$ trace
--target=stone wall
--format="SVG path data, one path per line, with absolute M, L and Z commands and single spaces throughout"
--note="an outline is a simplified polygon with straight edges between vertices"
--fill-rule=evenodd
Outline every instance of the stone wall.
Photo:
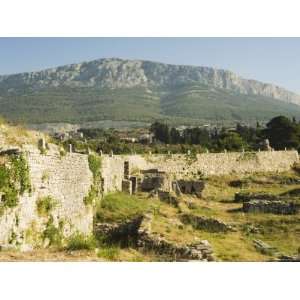
M 294 202 L 277 201 L 261 200 L 252 200 L 248 202 L 244 202 L 243 205 L 242 210 L 247 213 L 266 213 L 281 214 L 286 215 L 297 214 L 300 210 L 300 204 L 298 204 Z
M 290 169 L 293 164 L 299 160 L 297 151 L 262 151 L 260 152 L 244 152 L 216 153 L 209 153 L 199 154 L 195 156 L 181 155 L 116 155 L 112 157 L 104 155 L 102 161 L 102 176 L 104 180 L 104 192 L 120 190 L 124 173 L 124 162 L 129 161 L 129 173 L 135 173 L 140 170 L 155 169 L 165 172 L 173 179 L 198 179 L 202 175 L 208 176 L 211 175 L 225 175 L 233 173 L 241 174 L 261 172 L 282 172 Z
M 41 154 L 39 150 L 29 147 L 24 153 L 27 159 L 32 190 L 29 194 L 28 192 L 19 197 L 19 202 L 17 206 L 13 208 L 6 208 L 3 215 L 0 218 L 0 244 L 1 248 L 10 247 L 30 248 L 35 246 L 33 236 L 41 236 L 46 227 L 49 220 L 49 216 L 40 216 L 37 211 L 37 200 L 50 196 L 56 204 L 50 213 L 53 224 L 56 228 L 60 228 L 64 237 L 67 237 L 76 232 L 80 232 L 86 234 L 92 233 L 93 217 L 92 207 L 84 204 L 83 199 L 88 193 L 93 182 L 93 176 L 89 169 L 87 155 L 68 153 L 64 156 L 60 156 L 58 149 L 48 150 L 45 154 Z
M 36 148 L 27 146 L 22 151 L 28 161 L 32 193 L 25 192 L 19 199 L 18 206 L 11 208 L 6 208 L 0 219 L 0 247 L 18 246 L 26 248 L 35 245 L 33 239 L 28 240 L 28 231 L 35 232 L 40 235 L 45 231 L 49 217 L 41 216 L 37 213 L 37 201 L 42 198 L 50 196 L 57 203 L 51 212 L 52 224 L 57 228 L 63 224 L 61 229 L 64 237 L 66 237 L 77 231 L 88 235 L 92 232 L 93 220 L 92 206 L 84 204 L 84 197 L 87 196 L 93 182 L 93 176 L 89 168 L 87 155 L 72 153 L 61 155 L 56 147 L 52 145 L 43 154 Z M 122 181 L 124 177 L 124 171 L 125 161 L 129 163 L 125 176 L 137 174 L 142 170 L 155 169 L 167 173 L 170 180 L 198 178 L 202 175 L 221 175 L 233 173 L 276 172 L 284 171 L 290 169 L 293 164 L 298 161 L 298 153 L 294 151 L 268 151 L 253 153 L 215 153 L 200 154 L 196 156 L 178 155 L 132 155 L 102 156 L 101 174 L 104 193 L 122 191 Z

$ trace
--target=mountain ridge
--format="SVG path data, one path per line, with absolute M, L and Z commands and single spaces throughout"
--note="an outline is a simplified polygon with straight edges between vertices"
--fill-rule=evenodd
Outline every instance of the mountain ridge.
M 214 87 L 229 90 L 246 95 L 252 95 L 269 97 L 286 102 L 300 105 L 300 96 L 286 89 L 270 83 L 261 82 L 257 80 L 244 78 L 231 71 L 204 66 L 178 65 L 168 64 L 146 60 L 133 60 L 114 58 L 104 58 L 85 62 L 65 65 L 52 68 L 48 68 L 40 71 L 28 72 L 0 76 L 0 91 L 3 93 L 12 93 L 17 91 L 19 87 L 28 87 L 34 90 L 39 90 L 44 88 L 64 86 L 73 87 L 123 88 L 130 88 L 140 86 L 149 88 L 158 87 L 172 87 L 180 84 L 195 83 L 210 85 Z
M 230 71 L 215 68 L 166 64 L 140 60 L 127 60 L 115 58 L 103 59 L 51 68 L 39 71 L 0 76 L 0 115 L 10 121 L 31 124 L 54 123 L 65 123 L 78 124 L 103 120 L 141 122 L 152 122 L 156 120 L 170 121 L 179 124 L 197 124 L 207 122 L 219 123 L 224 121 L 235 122 L 255 123 L 259 121 L 266 121 L 275 116 L 282 114 L 300 119 L 300 96 L 277 86 L 243 78 Z

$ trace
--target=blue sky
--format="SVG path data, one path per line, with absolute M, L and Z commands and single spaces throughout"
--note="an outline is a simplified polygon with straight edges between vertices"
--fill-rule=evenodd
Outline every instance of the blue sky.
M 296 92 L 300 93 L 300 38 L 0 38 L 0 74 L 9 74 L 28 71 L 34 71 L 56 66 L 107 57 L 115 57 L 133 59 L 144 59 L 174 64 L 204 65 L 231 70 L 244 77 L 258 80 L 279 85 Z

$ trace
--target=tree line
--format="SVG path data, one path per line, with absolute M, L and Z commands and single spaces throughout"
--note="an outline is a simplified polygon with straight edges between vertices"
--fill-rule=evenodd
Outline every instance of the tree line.
M 193 127 L 195 128 L 186 128 L 181 131 L 164 123 L 156 122 L 151 125 L 150 130 L 154 135 L 156 141 L 160 143 L 174 145 L 178 144 L 191 145 L 199 145 L 211 151 L 222 151 L 225 149 L 229 151 L 240 151 L 243 149 L 247 151 L 256 150 L 262 147 L 264 140 L 268 139 L 271 147 L 277 150 L 291 149 L 291 148 L 299 150 L 300 148 L 300 123 L 295 120 L 295 118 L 291 119 L 284 116 L 277 116 L 270 120 L 263 128 L 259 123 L 254 127 L 245 126 L 238 123 L 234 129 L 229 130 L 225 128 L 218 129 L 216 128 L 209 130 L 205 128 Z

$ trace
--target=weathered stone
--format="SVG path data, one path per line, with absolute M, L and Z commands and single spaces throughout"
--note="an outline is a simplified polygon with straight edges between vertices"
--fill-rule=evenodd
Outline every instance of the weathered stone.
M 40 138 L 42 139 L 39 139 L 38 144 L 38 148 L 43 151 L 47 150 L 46 149 L 46 143 L 44 138 Z
M 127 179 L 123 179 L 122 182 L 122 192 L 123 192 L 127 193 L 131 195 L 132 193 L 132 181 Z
M 166 174 L 165 172 L 161 172 L 156 169 L 149 169 L 151 170 L 146 170 L 142 171 L 143 177 L 141 183 L 141 190 L 144 191 L 149 191 L 157 189 L 167 189 L 166 187 L 170 186 L 169 185 L 168 179 Z
M 51 197 L 57 203 L 50 213 L 53 220 L 53 224 L 58 230 L 60 222 L 61 226 L 60 231 L 63 237 L 67 238 L 75 232 L 79 232 L 87 235 L 91 234 L 93 227 L 93 213 L 91 207 L 85 205 L 83 200 L 88 194 L 93 182 L 93 175 L 89 168 L 88 159 L 87 155 L 76 154 L 61 156 L 57 147 L 57 151 L 49 150 L 43 155 L 37 147 L 28 146 L 24 147 L 23 154 L 27 161 L 29 169 L 29 175 L 31 186 L 31 193 L 27 192 L 19 196 L 18 206 L 6 209 L 0 219 L 0 245 L 4 247 L 10 243 L 12 232 L 14 232 L 14 240 L 11 244 L 15 247 L 21 247 L 23 250 L 38 246 L 43 246 L 42 242 L 36 244 L 37 241 L 26 240 L 25 231 L 33 231 L 38 234 L 42 234 L 46 228 L 47 218 L 40 217 L 37 212 L 37 200 L 44 197 Z M 18 245 L 13 245 L 15 240 Z M 48 179 L 45 181 L 45 175 Z
M 279 196 L 262 192 L 257 193 L 243 192 L 239 192 L 235 194 L 234 201 L 237 202 L 248 202 L 252 200 L 267 200 L 271 201 L 275 200 L 279 200 Z
M 276 248 L 271 246 L 264 242 L 260 240 L 254 240 L 253 242 L 256 249 L 260 252 L 267 255 L 272 255 L 277 251 Z
M 172 189 L 176 194 L 177 196 L 181 196 L 181 191 L 179 185 L 177 181 L 173 181 L 172 184 Z
M 298 213 L 300 209 L 300 205 L 293 202 L 276 201 L 260 200 L 251 200 L 251 201 L 243 203 L 243 207 L 242 208 L 244 212 L 249 213 L 267 213 L 280 214 L 287 215 L 294 214 Z
M 94 227 L 94 232 L 96 236 L 100 236 L 103 237 L 109 241 L 118 242 L 123 244 L 127 244 L 130 242 L 135 242 L 133 241 L 137 239 L 138 234 L 138 230 L 141 224 L 143 218 L 142 216 L 138 216 L 134 218 L 121 223 L 96 223 Z
M 233 173 L 242 174 L 251 174 L 259 172 L 281 172 L 290 170 L 293 165 L 299 161 L 298 155 L 297 151 L 263 151 L 259 152 L 251 152 L 250 156 L 248 152 L 243 153 L 239 152 L 217 153 L 205 153 L 197 154 L 192 164 L 185 154 L 173 154 L 171 159 L 166 155 L 153 155 L 149 156 L 137 155 L 114 155 L 114 158 L 107 155 L 102 156 L 102 176 L 105 180 L 104 192 L 120 191 L 123 177 L 124 161 L 129 161 L 131 169 L 145 170 L 154 169 L 158 172 L 165 172 L 167 178 L 166 183 L 172 188 L 169 180 L 173 181 L 183 179 L 198 180 L 200 172 L 203 176 L 218 175 L 225 175 Z M 147 175 L 142 173 L 142 178 Z M 169 190 L 166 186 L 163 190 Z
M 129 172 L 130 174 L 129 167 L 129 161 L 125 161 L 124 164 L 124 179 L 129 179 Z
M 159 190 L 157 191 L 158 195 L 158 198 L 162 201 L 166 203 L 175 206 L 173 207 L 178 207 L 179 201 L 179 199 L 174 194 L 167 191 L 163 191 Z
M 204 190 L 205 184 L 204 186 L 204 181 L 186 180 L 179 180 L 177 181 L 179 188 L 180 192 L 184 194 L 194 194 L 198 197 L 201 197 L 202 195 L 202 191 Z
M 139 184 L 138 177 L 136 176 L 130 176 L 130 178 L 129 178 L 132 183 L 132 194 L 134 194 L 139 191 Z
M 299 254 L 297 255 L 292 255 L 294 256 L 288 255 L 281 255 L 278 257 L 277 258 L 275 261 L 282 262 L 300 262 L 300 256 Z
M 232 226 L 227 224 L 226 223 L 216 219 L 203 217 L 190 214 L 182 214 L 180 218 L 183 223 L 186 224 L 191 224 L 194 228 L 211 232 L 225 232 L 232 231 L 234 230 Z

